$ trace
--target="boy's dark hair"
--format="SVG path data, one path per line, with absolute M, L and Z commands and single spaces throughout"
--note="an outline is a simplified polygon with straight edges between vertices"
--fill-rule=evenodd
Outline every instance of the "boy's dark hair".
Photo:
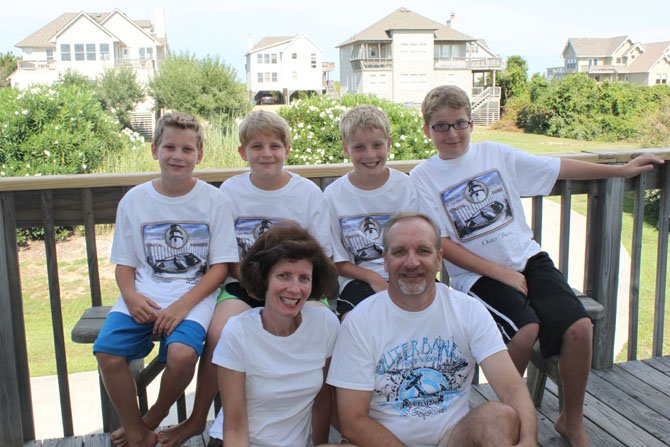
M 332 261 L 325 254 L 321 246 L 307 230 L 297 226 L 274 226 L 259 237 L 249 250 L 240 263 L 241 284 L 252 296 L 264 302 L 268 286 L 270 272 L 280 262 L 285 260 L 292 261 L 304 260 L 309 262 L 313 265 L 312 280 L 312 288 L 309 300 L 315 300 L 334 296 L 338 290 L 337 271 Z
M 242 147 L 246 147 L 252 138 L 259 134 L 268 134 L 277 136 L 281 140 L 285 147 L 289 147 L 291 142 L 290 137 L 290 128 L 287 122 L 280 116 L 274 113 L 262 110 L 257 110 L 248 114 L 241 123 L 239 127 L 239 139 Z
M 190 129 L 195 130 L 197 142 L 197 149 L 202 151 L 204 139 L 204 132 L 202 127 L 198 121 L 191 115 L 181 112 L 176 111 L 167 113 L 162 116 L 157 120 L 152 143 L 158 150 L 165 127 L 172 127 L 182 129 Z
M 447 86 L 438 86 L 428 92 L 423 101 L 421 110 L 425 126 L 429 125 L 433 114 L 439 109 L 446 107 L 457 110 L 464 109 L 469 119 L 471 119 L 471 106 L 469 98 L 466 92 L 462 89 L 456 86 L 449 85 Z
M 387 140 L 390 138 L 390 125 L 386 114 L 380 109 L 374 106 L 368 105 L 360 105 L 348 111 L 341 119 L 339 128 L 343 144 L 348 144 L 349 140 L 353 133 L 360 129 L 366 130 L 373 129 L 378 129 L 383 131 Z

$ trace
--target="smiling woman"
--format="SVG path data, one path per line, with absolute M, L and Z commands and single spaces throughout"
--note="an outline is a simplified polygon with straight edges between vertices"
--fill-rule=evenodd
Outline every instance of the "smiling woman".
M 242 285 L 251 295 L 264 302 L 264 306 L 250 310 L 230 319 L 226 325 L 211 360 L 218 365 L 218 378 L 223 404 L 223 422 L 218 418 L 211 433 L 214 437 L 223 437 L 227 445 L 237 445 L 240 440 L 245 445 L 282 445 L 289 446 L 308 445 L 311 431 L 314 445 L 327 442 L 330 422 L 330 387 L 324 383 L 339 324 L 331 310 L 322 305 L 304 306 L 307 300 L 318 300 L 331 295 L 337 288 L 337 274 L 334 266 L 317 241 L 305 230 L 297 226 L 281 227 L 275 226 L 261 235 L 243 258 L 240 267 Z

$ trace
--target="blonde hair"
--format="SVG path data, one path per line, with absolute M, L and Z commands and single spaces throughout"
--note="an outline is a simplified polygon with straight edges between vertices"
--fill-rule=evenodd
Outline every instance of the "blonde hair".
M 377 107 L 369 105 L 360 105 L 348 111 L 342 118 L 340 122 L 340 132 L 342 140 L 347 145 L 350 138 L 358 129 L 368 130 L 373 129 L 378 129 L 383 132 L 387 140 L 390 138 L 390 125 L 387 117 L 385 113 Z
M 158 149 L 160 145 L 163 134 L 166 127 L 171 127 L 181 129 L 189 129 L 194 130 L 196 134 L 197 146 L 197 150 L 202 150 L 204 141 L 204 132 L 202 127 L 195 117 L 185 113 L 176 111 L 167 113 L 162 116 L 157 120 L 152 143 Z
M 239 127 L 239 138 L 241 146 L 246 147 L 253 137 L 260 134 L 267 134 L 276 135 L 286 147 L 290 147 L 290 128 L 287 122 L 281 117 L 274 113 L 261 110 L 250 112 L 243 120 Z
M 431 90 L 425 97 L 422 103 L 422 108 L 421 108 L 424 124 L 429 125 L 433 114 L 439 109 L 446 107 L 457 110 L 464 109 L 469 119 L 471 118 L 471 108 L 470 101 L 466 92 L 462 89 L 456 86 L 447 85 L 449 86 L 438 86 Z

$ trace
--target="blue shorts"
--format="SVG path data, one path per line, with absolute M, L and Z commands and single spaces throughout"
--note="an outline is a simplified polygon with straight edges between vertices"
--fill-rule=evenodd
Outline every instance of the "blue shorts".
M 153 323 L 143 324 L 137 323 L 128 315 L 117 311 L 109 313 L 93 346 L 93 354 L 100 352 L 125 357 L 129 360 L 141 359 L 147 356 L 152 350 L 154 346 L 153 337 Z M 198 356 L 202 355 L 207 332 L 199 323 L 189 320 L 183 320 L 169 336 L 161 338 L 158 358 L 160 362 L 165 363 L 167 356 L 167 347 L 174 342 L 180 343 L 193 348 Z

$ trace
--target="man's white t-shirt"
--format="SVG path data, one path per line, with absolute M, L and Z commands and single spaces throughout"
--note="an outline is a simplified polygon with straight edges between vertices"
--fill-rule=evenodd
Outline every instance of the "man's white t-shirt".
M 523 271 L 528 260 L 542 249 L 532 238 L 533 234 L 526 221 L 520 197 L 548 195 L 557 179 L 560 168 L 560 158 L 532 155 L 506 145 L 491 142 L 471 143 L 467 152 L 456 159 L 444 160 L 436 155 L 418 164 L 410 173 L 420 198 L 422 212 L 428 214 L 442 226 L 443 235 L 475 254 L 512 270 Z M 481 276 L 461 268 L 445 260 L 452 287 L 466 293 Z
M 212 264 L 238 262 L 238 254 L 234 234 L 230 205 L 218 189 L 199 180 L 191 191 L 179 197 L 170 197 L 160 194 L 153 186 L 151 181 L 137 186 L 126 193 L 118 205 L 115 229 L 111 253 L 111 263 L 135 268 L 135 291 L 154 301 L 162 308 L 167 307 L 193 288 Z M 217 290 L 194 307 L 186 318 L 199 323 L 207 331 L 213 312 Z M 128 308 L 121 296 L 111 310 L 129 314 Z
M 273 336 L 262 327 L 261 308 L 252 309 L 230 319 L 225 327 L 213 355 L 213 363 L 246 374 L 245 386 L 250 442 L 250 446 L 285 447 L 307 446 L 310 442 L 312 407 L 314 399 L 323 385 L 323 370 L 327 358 L 331 357 L 340 322 L 332 311 L 322 306 L 302 308 L 302 322 L 294 333 L 286 337 Z M 210 428 L 210 435 L 223 440 L 223 418 L 219 417 Z
M 419 206 L 416 191 L 408 175 L 389 167 L 389 177 L 383 186 L 373 190 L 363 190 L 352 184 L 347 175 L 342 176 L 325 189 L 324 196 L 330 210 L 334 262 L 348 261 L 361 267 L 376 272 L 388 281 L 388 275 L 384 270 L 382 254 L 383 249 L 382 236 L 384 227 L 392 215 L 401 212 L 418 212 Z M 340 276 L 339 281 L 341 291 L 351 279 Z
M 372 392 L 369 416 L 383 425 L 408 446 L 435 446 L 449 428 L 468 412 L 468 401 L 475 364 L 498 352 L 506 349 L 499 332 L 488 311 L 475 299 L 441 284 L 437 284 L 436 298 L 429 307 L 419 312 L 408 312 L 395 305 L 385 290 L 366 299 L 348 314 L 341 327 L 331 363 L 327 383 L 339 388 Z

